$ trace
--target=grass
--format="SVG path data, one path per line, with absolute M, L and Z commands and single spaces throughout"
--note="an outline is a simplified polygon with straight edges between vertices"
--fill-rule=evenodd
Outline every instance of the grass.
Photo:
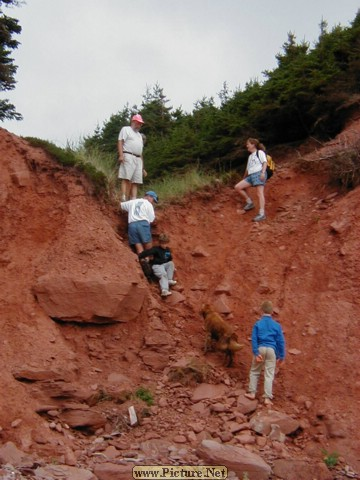
M 111 203 L 117 205 L 120 200 L 120 182 L 118 178 L 118 164 L 116 155 L 103 153 L 96 149 L 87 150 L 82 146 L 61 148 L 48 141 L 33 137 L 24 138 L 33 146 L 41 148 L 60 164 L 66 167 L 73 167 L 84 174 L 93 183 L 95 195 L 105 194 Z M 145 177 L 144 184 L 138 192 L 138 196 L 143 196 L 147 190 L 155 190 L 160 199 L 160 206 L 169 203 L 177 203 L 188 194 L 206 189 L 215 189 L 224 184 L 234 183 L 234 173 L 232 172 L 218 174 L 214 171 L 203 171 L 197 164 L 193 168 L 166 175 L 160 179 L 153 180 Z
M 323 458 L 324 462 L 329 469 L 333 468 L 337 465 L 339 457 L 339 454 L 336 452 L 329 453 L 327 450 L 322 450 L 322 454 L 325 456 Z
M 100 153 L 97 149 L 93 149 L 87 152 L 84 148 L 81 147 L 76 150 L 76 156 L 79 163 L 93 169 L 101 174 L 104 180 L 105 188 L 109 198 L 117 197 L 117 180 L 118 164 L 115 155 Z
M 174 203 L 180 198 L 192 192 L 200 190 L 204 188 L 213 186 L 222 181 L 212 172 L 204 172 L 196 166 L 194 168 L 188 169 L 184 172 L 166 175 L 160 179 L 150 182 L 148 177 L 144 177 L 144 184 L 139 191 L 139 196 L 143 196 L 147 190 L 154 190 L 158 195 L 162 204 L 167 202 Z M 81 147 L 76 150 L 76 155 L 81 163 L 91 165 L 98 171 L 102 173 L 106 179 L 107 183 L 107 192 L 115 204 L 118 204 L 120 200 L 120 182 L 118 179 L 118 164 L 116 155 L 101 153 L 98 149 L 86 150 Z M 221 178 L 226 177 L 224 173 Z
M 209 187 L 213 187 L 220 183 L 223 183 L 221 179 L 216 176 L 214 172 L 205 172 L 195 167 L 183 173 L 168 175 L 157 181 L 151 182 L 151 186 L 144 187 L 142 193 L 143 194 L 148 190 L 154 190 L 158 195 L 161 203 L 177 203 L 178 200 L 186 195 Z
M 149 390 L 144 387 L 139 387 L 135 392 L 135 397 L 136 397 L 145 402 L 148 406 L 152 406 L 154 403 L 154 399 L 152 394 Z
M 45 151 L 56 161 L 65 167 L 73 167 L 84 174 L 90 180 L 94 187 L 94 192 L 97 196 L 105 192 L 109 197 L 111 193 L 109 189 L 110 183 L 110 179 L 108 178 L 106 169 L 101 170 L 92 158 L 84 156 L 81 150 L 75 151 L 69 148 L 63 149 L 48 141 L 33 137 L 25 137 L 25 140 L 29 142 L 34 147 L 41 148 Z

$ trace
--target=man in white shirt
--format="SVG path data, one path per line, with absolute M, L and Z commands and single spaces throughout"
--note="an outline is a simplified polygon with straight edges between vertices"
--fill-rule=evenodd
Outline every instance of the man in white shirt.
M 143 167 L 143 159 L 142 155 L 144 142 L 143 141 L 143 135 L 139 132 L 144 122 L 140 114 L 137 114 L 132 117 L 130 126 L 123 127 L 120 131 L 118 139 L 118 159 L 120 164 L 118 177 L 121 179 L 121 201 L 125 201 L 131 199 L 135 199 L 137 196 L 138 185 L 143 183 L 143 176 L 146 176 L 146 172 Z
M 152 247 L 151 223 L 155 220 L 155 214 L 153 204 L 158 202 L 158 195 L 153 191 L 147 191 L 144 198 L 134 199 L 120 203 L 121 210 L 128 212 L 128 237 L 130 246 L 134 246 L 136 253 L 140 254 L 144 249 L 148 249 Z

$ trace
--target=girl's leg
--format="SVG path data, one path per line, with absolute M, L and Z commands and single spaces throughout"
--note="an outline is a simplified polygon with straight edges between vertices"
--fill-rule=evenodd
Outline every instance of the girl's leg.
M 246 190 L 251 186 L 246 180 L 242 180 L 237 184 L 234 186 L 235 190 L 245 199 L 248 204 L 252 203 L 252 201 L 251 197 L 247 194 Z
M 265 201 L 264 190 L 264 186 L 262 185 L 258 185 L 260 186 L 256 186 L 257 193 L 259 201 L 259 213 L 263 215 L 265 214 Z

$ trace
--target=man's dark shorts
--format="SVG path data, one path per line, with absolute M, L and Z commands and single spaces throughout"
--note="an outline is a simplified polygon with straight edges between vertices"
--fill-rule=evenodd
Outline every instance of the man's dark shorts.
M 128 230 L 129 245 L 150 243 L 152 240 L 151 229 L 150 224 L 145 220 L 140 221 L 129 223 Z

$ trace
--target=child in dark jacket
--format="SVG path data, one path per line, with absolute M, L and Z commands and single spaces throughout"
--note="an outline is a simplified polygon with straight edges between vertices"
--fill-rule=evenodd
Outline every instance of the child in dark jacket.
M 139 260 L 151 257 L 150 263 L 155 276 L 159 278 L 160 289 L 161 291 L 161 296 L 164 297 L 171 295 L 170 287 L 176 285 L 177 282 L 173 279 L 175 268 L 170 248 L 168 247 L 169 241 L 169 237 L 165 234 L 159 234 L 159 245 L 143 251 L 139 255 Z

